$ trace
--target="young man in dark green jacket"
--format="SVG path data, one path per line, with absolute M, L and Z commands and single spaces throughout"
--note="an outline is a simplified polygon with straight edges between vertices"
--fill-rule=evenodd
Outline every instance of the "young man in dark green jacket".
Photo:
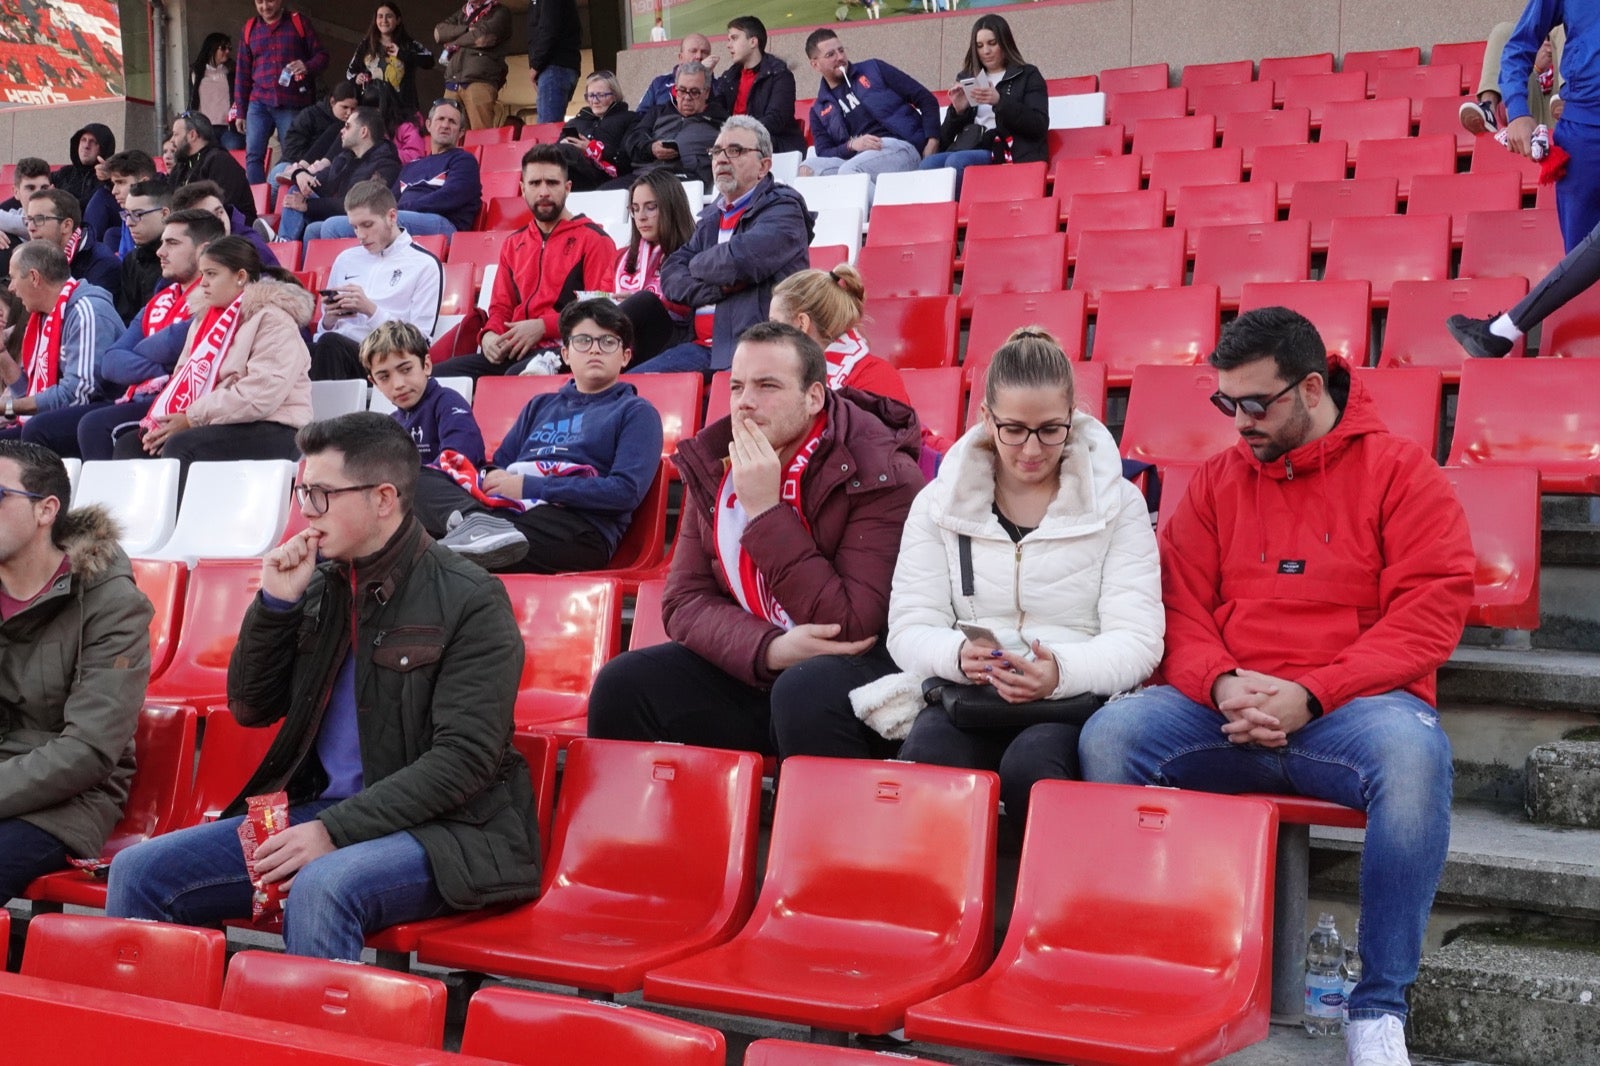
M 66 867 L 68 858 L 95 858 L 126 803 L 134 767 L 133 739 L 148 679 L 150 603 L 134 583 L 129 561 L 117 544 L 115 526 L 98 506 L 66 512 L 72 489 L 65 469 L 57 455 L 35 444 L 0 440 L 0 901 L 19 895 L 34 877 Z
M 407 432 L 383 415 L 359 413 L 308 425 L 297 437 L 306 465 L 295 495 L 310 527 L 264 558 L 261 594 L 246 614 L 229 669 L 229 708 L 243 726 L 284 724 L 253 777 L 219 822 L 163 836 L 119 854 L 111 869 L 108 914 L 198 924 L 251 914 L 251 889 L 237 834 L 245 797 L 286 790 L 291 826 L 256 850 L 257 875 L 287 889 L 283 934 L 290 953 L 359 960 L 365 934 L 398 923 L 534 897 L 538 887 L 538 846 L 528 769 L 510 742 L 524 649 L 505 589 L 498 579 L 432 542 L 411 513 L 420 462 Z

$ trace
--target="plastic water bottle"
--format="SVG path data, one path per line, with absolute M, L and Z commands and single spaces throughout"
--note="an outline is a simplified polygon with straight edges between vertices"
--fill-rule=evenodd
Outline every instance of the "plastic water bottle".
M 1359 952 L 1360 923 L 1358 919 L 1353 933 L 1348 943 L 1344 944 L 1343 974 L 1344 978 L 1342 1011 L 1345 1024 L 1349 1022 L 1349 1004 L 1351 995 L 1355 986 L 1362 979 L 1362 964 Z
M 1342 1012 L 1344 980 L 1341 972 L 1342 946 L 1333 915 L 1325 913 L 1320 916 L 1317 926 L 1309 938 L 1306 956 L 1306 963 L 1303 1025 L 1310 1036 L 1338 1035 L 1344 1029 Z

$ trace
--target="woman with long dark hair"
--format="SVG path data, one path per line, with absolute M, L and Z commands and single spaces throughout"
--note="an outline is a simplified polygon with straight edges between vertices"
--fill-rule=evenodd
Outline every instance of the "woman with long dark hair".
M 1023 60 L 1007 21 L 998 14 L 984 14 L 974 22 L 968 50 L 955 86 L 950 89 L 950 105 L 940 129 L 939 151 L 924 159 L 919 168 L 925 170 L 947 167 L 957 170 L 957 192 L 966 166 L 1046 160 L 1049 111 L 1047 87 L 1040 71 Z
M 226 33 L 214 32 L 207 35 L 190 67 L 188 109 L 204 114 L 221 133 L 224 148 L 243 148 L 243 137 L 232 129 L 227 117 L 233 105 L 233 92 L 235 72 L 231 39 Z
M 364 89 L 372 81 L 386 82 L 398 93 L 400 102 L 408 114 L 420 110 L 415 81 L 415 70 L 434 68 L 437 59 L 432 51 L 413 38 L 405 28 L 398 4 L 390 0 L 383 0 L 377 7 L 367 34 L 358 44 L 345 75 Z
M 635 177 L 628 191 L 631 228 L 630 243 L 619 251 L 613 290 L 623 309 L 633 323 L 635 336 L 631 366 L 635 367 L 669 347 L 690 339 L 692 320 L 690 308 L 665 302 L 661 296 L 660 268 L 665 259 L 690 239 L 696 222 L 680 181 L 666 168 L 656 168 Z

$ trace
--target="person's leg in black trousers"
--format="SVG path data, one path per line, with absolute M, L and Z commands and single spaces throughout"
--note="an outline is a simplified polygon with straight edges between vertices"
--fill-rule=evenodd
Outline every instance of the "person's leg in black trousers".
M 114 458 L 114 432 L 118 427 L 136 423 L 145 416 L 154 401 L 154 394 L 127 402 L 100 407 L 87 413 L 79 420 L 76 431 L 79 454 L 86 461 L 104 461 Z
M 77 429 L 82 419 L 91 412 L 109 406 L 109 401 L 82 405 L 74 405 L 34 415 L 22 426 L 21 439 L 26 442 L 38 444 L 62 457 L 83 458 L 79 445 Z
M 188 467 L 193 461 L 216 462 L 249 460 L 296 459 L 299 454 L 294 442 L 296 429 L 280 423 L 260 421 L 247 423 L 193 427 L 170 437 L 161 448 L 159 457 L 177 459 L 180 463 L 180 497 L 186 482 Z M 114 449 L 114 457 L 119 459 L 152 457 L 144 450 L 138 431 L 130 430 L 118 435 Z
M 1078 756 L 1079 726 L 1065 723 L 1041 723 L 1024 729 L 1006 748 L 998 767 L 1001 783 L 1001 795 L 1008 816 L 1019 830 L 1025 825 L 1030 794 L 1034 784 L 1042 780 L 1081 780 Z
M 592 738 L 671 741 L 700 746 L 771 753 L 769 694 L 735 679 L 710 662 L 674 642 L 624 653 L 604 665 L 592 684 L 588 708 L 588 733 Z
M 880 643 L 861 656 L 824 655 L 797 664 L 780 673 L 771 693 L 773 743 L 781 760 L 796 754 L 849 758 L 892 758 L 900 744 L 884 739 L 856 718 L 849 697 L 852 690 L 895 672 L 898 668 Z
M 618 306 L 634 326 L 633 354 L 628 369 L 635 369 L 668 348 L 691 339 L 690 323 L 679 323 L 668 312 L 657 295 L 648 291 L 628 295 Z
M 359 359 L 360 343 L 340 334 L 330 332 L 318 337 L 313 344 L 311 351 L 311 365 L 309 376 L 313 381 L 365 379 L 367 374 Z
M 420 473 L 413 510 L 426 531 L 439 540 L 448 536 L 451 514 L 483 514 L 512 524 L 527 542 L 526 552 L 518 561 L 492 567 L 497 572 L 546 573 L 568 573 L 602 568 L 609 562 L 613 549 L 596 527 L 577 510 L 552 506 L 540 506 L 524 512 L 488 507 L 437 469 L 425 468 Z

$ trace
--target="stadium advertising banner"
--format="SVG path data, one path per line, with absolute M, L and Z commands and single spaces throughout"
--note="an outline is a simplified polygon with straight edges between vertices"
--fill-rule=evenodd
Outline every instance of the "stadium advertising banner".
M 125 93 L 121 30 L 118 9 L 114 0 L 0 0 L 0 107 L 69 103 L 121 98 Z
M 960 10 L 1020 6 L 1015 0 L 630 0 L 634 43 L 650 42 L 658 19 L 662 28 L 655 38 L 675 40 L 695 31 L 713 37 L 724 33 L 728 20 L 739 15 L 759 16 L 770 32 L 872 18 L 888 17 Z

